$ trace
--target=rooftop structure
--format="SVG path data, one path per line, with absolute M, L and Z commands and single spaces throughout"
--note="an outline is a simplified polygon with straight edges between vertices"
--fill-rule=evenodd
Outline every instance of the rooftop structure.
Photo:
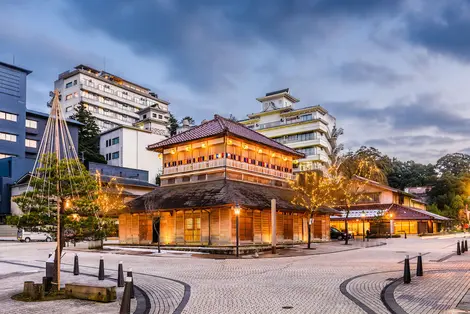
M 261 111 L 256 113 L 249 114 L 247 119 L 239 121 L 249 128 L 258 132 L 276 141 L 292 148 L 304 154 L 305 158 L 299 159 L 294 166 L 294 171 L 320 170 L 324 170 L 326 165 L 330 163 L 329 155 L 331 150 L 331 146 L 329 140 L 332 130 L 337 120 L 327 112 L 327 110 L 320 106 L 313 106 L 295 109 L 295 105 L 300 100 L 290 95 L 290 90 L 287 88 L 282 90 L 266 93 L 265 96 L 256 99 L 261 103 Z

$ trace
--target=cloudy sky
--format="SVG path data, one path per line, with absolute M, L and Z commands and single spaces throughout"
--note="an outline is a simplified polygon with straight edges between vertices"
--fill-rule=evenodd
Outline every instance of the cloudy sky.
M 162 98 L 171 102 L 171 110 L 179 118 L 187 114 L 193 116 L 197 122 L 211 117 L 216 113 L 244 118 L 246 114 L 259 111 L 261 105 L 254 99 L 270 91 L 290 87 L 292 95 L 300 99 L 299 107 L 320 104 L 337 118 L 337 124 L 345 130 L 343 141 L 347 149 L 355 149 L 363 145 L 373 146 L 392 156 L 424 162 L 433 162 L 443 154 L 461 151 L 470 153 L 470 0 L 408 0 L 180 0 L 69 0 L 0 0 L 0 60 L 18 65 L 33 71 L 28 80 L 28 107 L 44 111 L 48 95 L 58 74 L 82 63 L 111 72 L 152 89 Z

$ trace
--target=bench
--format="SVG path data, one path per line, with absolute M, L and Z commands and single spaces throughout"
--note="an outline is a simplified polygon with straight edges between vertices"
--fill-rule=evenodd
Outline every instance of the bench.
M 65 294 L 69 297 L 79 299 L 96 301 L 101 302 L 112 302 L 116 300 L 116 286 L 107 284 L 94 284 L 70 283 L 66 283 L 65 286 Z

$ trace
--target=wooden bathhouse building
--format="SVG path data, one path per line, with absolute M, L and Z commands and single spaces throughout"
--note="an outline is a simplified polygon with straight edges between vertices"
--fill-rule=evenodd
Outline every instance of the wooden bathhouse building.
M 182 133 L 158 143 L 149 146 L 148 149 L 159 153 L 158 157 L 163 159 L 163 173 L 161 177 L 161 185 L 151 192 L 137 198 L 129 203 L 129 213 L 123 214 L 119 217 L 119 237 L 121 243 L 144 244 L 159 242 L 164 245 L 199 245 L 230 246 L 236 243 L 236 212 L 239 212 L 239 238 L 241 245 L 264 244 L 271 244 L 272 216 L 272 200 L 275 199 L 275 223 L 277 243 L 301 243 L 307 241 L 308 219 L 304 208 L 292 204 L 293 192 L 289 187 L 288 180 L 293 179 L 293 162 L 299 158 L 303 158 L 303 154 L 266 137 L 238 123 L 216 115 L 213 119 Z M 329 240 L 330 215 L 339 213 L 332 209 L 323 209 L 317 213 L 313 220 L 312 239 L 321 240 Z

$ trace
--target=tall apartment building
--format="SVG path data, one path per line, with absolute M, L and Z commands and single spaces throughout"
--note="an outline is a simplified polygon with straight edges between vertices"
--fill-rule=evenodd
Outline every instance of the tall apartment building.
M 74 108 L 80 104 L 84 104 L 93 114 L 96 117 L 98 125 L 102 131 L 108 130 L 121 125 L 131 126 L 144 120 L 151 119 L 151 130 L 148 122 L 147 126 L 154 134 L 167 135 L 167 130 L 166 126 L 169 118 L 168 106 L 169 102 L 159 99 L 157 95 L 146 88 L 134 83 L 130 82 L 110 73 L 104 71 L 100 71 L 84 65 L 78 65 L 73 70 L 62 73 L 55 82 L 54 87 L 60 91 L 62 97 L 61 101 L 65 110 L 65 116 L 69 117 L 75 113 Z M 146 115 L 149 107 L 152 108 L 150 115 Z
M 294 105 L 300 101 L 291 95 L 289 89 L 285 89 L 268 93 L 264 97 L 256 98 L 261 104 L 261 111 L 247 115 L 248 119 L 239 122 L 256 131 L 272 139 L 306 155 L 307 156 L 294 162 L 294 171 L 323 170 L 330 162 L 329 154 L 331 149 L 329 138 L 336 121 L 334 117 L 328 113 L 326 109 L 318 105 L 295 109 Z

